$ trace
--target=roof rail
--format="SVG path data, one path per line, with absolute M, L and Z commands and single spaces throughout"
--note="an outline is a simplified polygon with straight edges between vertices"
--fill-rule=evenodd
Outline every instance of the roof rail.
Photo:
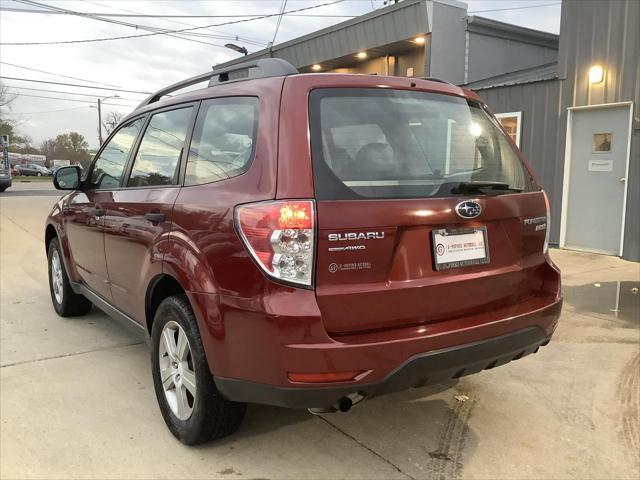
M 297 69 L 288 62 L 282 59 L 276 58 L 266 58 L 245 62 L 218 69 L 214 67 L 212 71 L 195 76 L 181 81 L 163 88 L 155 92 L 140 103 L 136 108 L 136 110 L 155 102 L 172 92 L 207 81 L 209 81 L 208 87 L 231 82 L 262 78 L 290 75 L 299 73 Z
M 420 77 L 421 79 L 431 81 L 442 83 L 450 85 L 454 85 L 453 84 L 445 80 L 435 77 Z

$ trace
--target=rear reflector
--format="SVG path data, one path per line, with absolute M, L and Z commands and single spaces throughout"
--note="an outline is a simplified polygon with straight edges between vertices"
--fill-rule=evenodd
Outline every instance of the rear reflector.
M 263 271 L 270 276 L 285 282 L 298 285 L 311 286 L 313 277 L 315 224 L 314 215 L 314 202 L 309 200 L 289 200 L 285 201 L 263 202 L 237 206 L 235 213 L 236 227 L 247 249 Z
M 363 372 L 360 371 L 350 372 L 338 372 L 316 373 L 299 373 L 289 372 L 288 377 L 292 382 L 309 383 L 345 382 L 353 380 Z

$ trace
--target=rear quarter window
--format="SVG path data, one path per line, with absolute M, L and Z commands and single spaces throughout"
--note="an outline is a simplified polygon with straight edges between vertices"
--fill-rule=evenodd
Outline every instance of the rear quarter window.
M 255 153 L 255 143 L 257 131 L 258 109 L 258 97 L 229 97 L 204 101 L 200 107 L 189 151 L 185 179 L 185 185 L 196 185 L 219 181 L 237 176 L 247 171 Z

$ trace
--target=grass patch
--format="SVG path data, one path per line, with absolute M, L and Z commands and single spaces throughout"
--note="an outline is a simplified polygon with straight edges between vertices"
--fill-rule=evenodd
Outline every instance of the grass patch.
M 12 181 L 17 183 L 21 183 L 38 182 L 38 183 L 47 182 L 52 183 L 52 177 L 50 176 L 44 176 L 40 177 L 34 176 L 21 176 L 15 177 L 16 176 L 12 177 Z

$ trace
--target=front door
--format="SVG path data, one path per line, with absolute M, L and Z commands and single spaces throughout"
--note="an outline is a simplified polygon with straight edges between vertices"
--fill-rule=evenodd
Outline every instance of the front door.
M 113 194 L 119 187 L 130 152 L 142 125 L 142 118 L 131 122 L 119 129 L 109 140 L 97 157 L 87 178 L 83 183 L 81 189 L 70 195 L 64 210 L 65 225 L 72 257 L 83 282 L 93 291 L 108 300 L 112 300 L 104 249 L 104 228 L 105 206 L 112 202 Z
M 104 238 L 103 229 L 104 217 L 101 202 L 107 199 L 108 193 L 91 188 L 74 192 L 69 197 L 63 211 L 66 232 L 74 264 L 84 284 L 96 293 L 107 299 L 111 298 L 110 290 L 104 255 Z
M 105 223 L 105 253 L 114 304 L 138 322 L 143 323 L 145 319 L 145 304 L 146 292 L 149 282 L 162 268 L 163 251 L 162 244 L 167 238 L 171 228 L 173 206 L 179 192 L 179 166 L 185 139 L 192 120 L 193 106 L 188 106 L 177 109 L 162 111 L 151 116 L 122 188 L 114 193 L 112 201 L 102 206 L 106 210 Z
M 569 157 L 566 163 L 568 182 L 565 180 L 565 205 L 563 213 L 563 224 L 564 237 L 561 233 L 561 246 L 577 249 L 616 255 L 620 255 L 625 193 L 626 174 L 629 155 L 629 139 L 630 105 L 576 109 L 570 113 L 571 121 Z

